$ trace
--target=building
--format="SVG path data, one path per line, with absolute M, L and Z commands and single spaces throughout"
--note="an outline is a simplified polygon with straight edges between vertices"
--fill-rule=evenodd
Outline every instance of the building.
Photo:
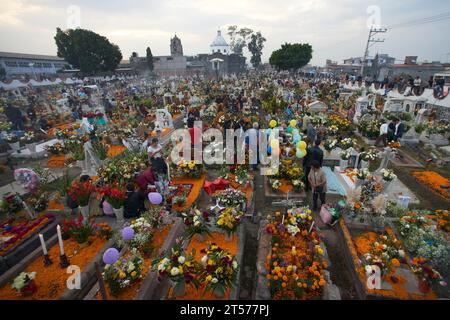
M 420 77 L 424 83 L 424 81 L 428 81 L 435 74 L 441 72 L 445 70 L 445 66 L 439 62 L 424 63 L 418 64 L 417 61 L 417 56 L 407 56 L 403 64 L 395 64 L 380 66 L 378 74 L 378 80 L 383 80 L 387 75 L 390 79 L 401 76 L 404 77 L 411 77 L 413 78 Z
M 30 77 L 34 77 L 55 75 L 68 64 L 64 59 L 56 56 L 17 53 L 5 52 L 0 52 L 0 68 L 4 69 L 7 77 L 17 77 L 26 75 Z
M 170 41 L 170 56 L 153 56 L 154 72 L 161 76 L 192 76 L 196 75 L 215 76 L 221 76 L 227 74 L 237 74 L 246 70 L 245 57 L 241 55 L 235 54 L 230 52 L 230 48 L 228 44 L 221 34 L 219 29 L 215 38 L 210 46 L 211 52 L 207 54 L 200 54 L 193 56 L 184 56 L 181 40 L 176 35 Z M 130 58 L 130 68 L 135 71 L 140 73 L 144 73 L 149 71 L 146 57 L 140 57 L 135 51 Z

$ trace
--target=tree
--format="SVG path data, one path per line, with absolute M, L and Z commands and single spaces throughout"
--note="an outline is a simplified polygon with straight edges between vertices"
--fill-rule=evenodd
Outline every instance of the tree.
M 146 57 L 148 66 L 150 71 L 152 71 L 154 70 L 153 57 L 151 50 L 149 47 L 147 47 L 146 52 Z
M 262 35 L 259 31 L 255 34 L 251 34 L 251 40 L 248 44 L 248 50 L 251 52 L 252 56 L 250 60 L 254 68 L 258 68 L 261 64 L 262 49 L 264 48 L 264 43 L 266 40 Z
M 289 70 L 298 69 L 308 64 L 312 57 L 312 53 L 313 51 L 311 45 L 307 43 L 303 44 L 292 44 L 286 43 L 281 46 L 281 49 L 272 52 L 271 56 L 269 60 L 270 64 L 274 66 L 279 70 Z
M 92 31 L 83 29 L 70 29 L 63 31 L 59 27 L 54 38 L 58 49 L 57 55 L 65 60 L 75 68 L 79 68 L 82 74 L 94 74 L 100 71 L 114 71 L 117 67 L 122 59 L 121 51 L 117 45 L 110 43 L 108 39 Z
M 238 27 L 235 25 L 228 27 L 228 33 L 227 33 L 230 37 L 231 41 L 230 42 L 230 50 L 236 54 L 242 55 L 243 51 L 243 49 L 247 44 L 247 37 L 254 32 L 252 30 L 248 28 L 242 28 L 238 30 Z

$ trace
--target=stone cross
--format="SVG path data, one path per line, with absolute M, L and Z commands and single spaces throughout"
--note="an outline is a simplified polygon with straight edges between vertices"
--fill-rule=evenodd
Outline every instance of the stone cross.
M 380 170 L 387 168 L 388 165 L 390 161 L 392 161 L 395 157 L 396 153 L 395 149 L 394 149 L 387 147 L 386 147 L 382 154 L 382 160 L 380 166 L 376 171 L 376 173 L 378 173 L 382 171 Z

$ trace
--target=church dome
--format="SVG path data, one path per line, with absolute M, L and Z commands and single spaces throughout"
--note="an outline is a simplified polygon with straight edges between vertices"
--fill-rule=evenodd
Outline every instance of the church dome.
M 217 35 L 216 37 L 211 45 L 212 52 L 214 53 L 216 52 L 228 54 L 229 46 L 226 41 L 221 34 L 221 31 L 219 30 L 217 31 Z

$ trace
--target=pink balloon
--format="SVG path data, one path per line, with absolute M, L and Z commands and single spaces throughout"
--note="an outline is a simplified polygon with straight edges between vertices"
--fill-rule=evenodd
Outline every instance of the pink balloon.
M 103 204 L 103 210 L 104 214 L 112 216 L 114 216 L 114 214 L 113 207 L 106 201 L 104 201 Z
M 160 193 L 156 192 L 152 192 L 148 194 L 148 198 L 151 203 L 155 205 L 159 205 L 162 201 L 162 195 Z

